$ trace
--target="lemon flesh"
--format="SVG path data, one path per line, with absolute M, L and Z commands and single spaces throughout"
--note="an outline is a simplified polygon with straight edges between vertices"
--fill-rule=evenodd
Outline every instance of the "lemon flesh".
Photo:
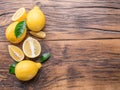
M 34 78 L 38 71 L 41 67 L 42 66 L 41 63 L 37 63 L 30 60 L 24 60 L 20 62 L 16 65 L 15 70 L 15 74 L 17 78 L 18 79 L 22 81 L 27 81 L 32 79 L 33 78 Z
M 10 56 L 16 61 L 18 62 L 24 59 L 24 54 L 20 48 L 14 45 L 8 45 L 8 48 Z
M 19 9 L 13 14 L 12 19 L 12 21 L 21 21 L 26 19 L 27 14 L 25 8 L 24 7 Z
M 38 31 L 42 30 L 45 25 L 45 17 L 43 13 L 38 6 L 36 6 L 30 11 L 29 12 L 27 15 L 27 17 L 26 22 L 29 29 L 33 31 Z
M 20 22 L 14 22 L 8 26 L 5 33 L 6 35 L 7 40 L 11 42 L 12 43 L 19 43 L 25 38 L 26 34 L 26 28 L 23 34 L 18 38 L 16 38 L 15 33 L 15 29 L 16 25 Z
M 41 46 L 39 42 L 35 39 L 31 37 L 29 37 L 23 42 L 23 46 L 22 46 L 24 54 L 28 57 L 30 58 L 34 58 L 40 55 L 41 51 Z

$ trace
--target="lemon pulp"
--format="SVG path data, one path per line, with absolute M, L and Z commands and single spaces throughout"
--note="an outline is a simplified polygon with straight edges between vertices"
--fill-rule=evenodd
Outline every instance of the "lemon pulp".
M 8 45 L 8 48 L 10 56 L 16 61 L 18 62 L 24 59 L 24 54 L 20 48 L 14 45 Z
M 40 55 L 41 51 L 41 46 L 39 42 L 35 39 L 31 37 L 29 37 L 23 42 L 23 46 L 22 46 L 24 54 L 28 57 L 30 58 L 34 58 Z
M 24 7 L 19 9 L 13 14 L 12 19 L 12 21 L 21 21 L 26 19 L 27 14 L 25 8 Z

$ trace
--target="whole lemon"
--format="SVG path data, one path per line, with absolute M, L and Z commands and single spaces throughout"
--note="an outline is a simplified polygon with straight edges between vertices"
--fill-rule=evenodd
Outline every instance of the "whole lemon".
M 5 33 L 6 35 L 7 40 L 11 42 L 12 43 L 19 43 L 20 42 L 25 38 L 26 34 L 26 28 L 23 34 L 19 37 L 17 38 L 15 35 L 15 29 L 16 25 L 20 22 L 14 22 L 8 26 Z
M 38 31 L 42 30 L 45 25 L 45 17 L 43 13 L 38 6 L 35 6 L 32 10 L 28 12 L 26 22 L 29 29 L 33 31 Z
M 41 67 L 42 66 L 41 63 L 37 63 L 30 60 L 24 60 L 20 62 L 16 65 L 15 70 L 15 74 L 17 78 L 18 79 L 22 81 L 26 81 L 31 80 L 34 76 L 35 78 L 35 74 L 36 75 L 38 71 Z

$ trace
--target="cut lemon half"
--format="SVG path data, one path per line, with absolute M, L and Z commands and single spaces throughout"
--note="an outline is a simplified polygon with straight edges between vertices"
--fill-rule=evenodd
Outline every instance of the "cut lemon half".
M 26 19 L 27 14 L 25 8 L 21 8 L 19 9 L 14 13 L 12 17 L 12 21 L 21 21 Z
M 23 42 L 23 46 L 22 46 L 24 54 L 28 57 L 30 58 L 34 58 L 40 55 L 41 51 L 41 46 L 39 42 L 35 39 L 31 37 L 29 37 Z
M 24 59 L 24 54 L 20 48 L 16 46 L 12 45 L 8 45 L 8 48 L 10 56 L 16 61 L 19 62 Z

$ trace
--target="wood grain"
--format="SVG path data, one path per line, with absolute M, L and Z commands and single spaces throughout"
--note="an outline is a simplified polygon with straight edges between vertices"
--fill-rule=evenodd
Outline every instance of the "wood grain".
M 120 0 L 18 0 L 0 0 L 0 59 L 1 57 L 0 64 L 0 90 L 120 90 Z M 5 30 L 11 22 L 11 17 L 16 10 L 21 7 L 25 7 L 28 11 L 33 8 L 37 4 L 45 14 L 47 22 L 44 30 L 47 34 L 47 38 L 43 40 L 38 39 L 42 46 L 42 53 L 46 52 L 50 52 L 52 56 L 48 61 L 44 63 L 42 68 L 34 79 L 28 82 L 22 82 L 17 80 L 14 75 L 10 75 L 8 72 L 9 66 L 13 61 L 8 52 L 7 47 L 10 43 L 6 40 L 5 35 Z M 20 43 L 19 47 L 22 48 L 22 43 Z M 29 30 L 28 33 L 29 35 Z
M 120 1 L 118 0 L 109 0 L 111 1 L 105 0 L 86 0 L 88 1 L 80 0 L 76 1 L 72 0 L 62 0 L 58 1 L 54 0 L 36 0 L 30 1 L 32 0 L 26 1 L 22 0 L 16 2 L 13 0 L 6 1 L 2 0 L 0 6 L 1 10 L 0 11 L 0 28 L 2 29 L 0 32 L 0 41 L 6 41 L 5 34 L 6 25 L 7 27 L 11 22 L 11 17 L 16 10 L 21 7 L 24 7 L 28 9 L 26 10 L 30 10 L 34 5 L 39 5 L 44 12 L 46 16 L 47 21 L 46 26 L 44 30 L 45 31 L 47 32 L 47 36 L 46 40 L 54 40 L 73 39 L 97 39 L 95 38 L 104 39 L 104 38 L 119 39 L 120 37 L 120 19 L 119 15 L 120 15 L 119 5 Z M 4 6 L 7 5 L 6 7 Z M 12 7 L 10 8 L 7 7 Z
M 115 85 L 117 89 L 116 90 L 120 89 L 119 85 L 120 81 L 120 62 L 118 62 L 120 57 L 120 46 L 119 44 L 120 40 L 90 40 L 86 41 L 82 40 L 84 41 L 45 41 L 41 42 L 42 48 L 43 46 L 42 51 L 44 52 L 48 51 L 51 52 L 52 57 L 46 62 L 43 65 L 43 67 L 39 73 L 34 79 L 29 82 L 20 82 L 16 79 L 14 75 L 12 75 L 8 74 L 8 66 L 13 62 L 11 58 L 8 53 L 7 46 L 10 43 L 5 42 L 1 42 L 0 45 L 4 47 L 1 49 L 0 53 L 3 53 L 2 57 L 4 58 L 4 60 L 2 59 L 0 65 L 0 69 L 1 75 L 0 86 L 4 85 L 5 86 L 10 88 L 16 88 L 15 87 L 21 90 L 40 90 L 38 89 L 45 90 L 57 90 L 55 89 L 62 90 L 70 90 L 68 89 L 75 90 L 83 89 L 88 90 L 94 90 L 94 88 L 97 90 L 103 90 L 98 88 L 100 88 L 100 86 L 104 90 L 114 90 L 114 85 Z M 90 47 L 95 47 L 93 48 Z

